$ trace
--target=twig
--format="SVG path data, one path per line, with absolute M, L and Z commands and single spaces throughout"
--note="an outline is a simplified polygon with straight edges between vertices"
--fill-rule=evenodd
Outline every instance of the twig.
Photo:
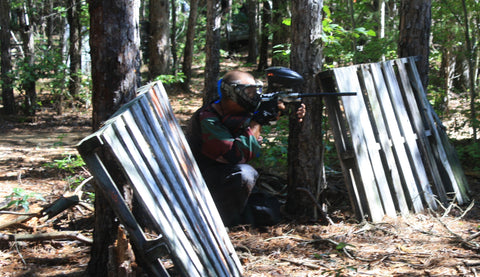
M 41 233 L 35 234 L 10 234 L 0 233 L 0 240 L 7 241 L 36 241 L 51 240 L 70 239 L 74 239 L 88 244 L 92 244 L 93 240 L 76 231 L 64 231 L 62 232 Z
M 9 222 L 1 224 L 0 226 L 0 230 L 4 229 L 10 226 L 22 223 L 29 220 L 30 219 L 36 216 L 36 215 L 26 215 L 24 216 L 20 216 L 13 220 Z
M 40 214 L 38 213 L 26 213 L 22 212 L 6 211 L 0 211 L 0 214 L 9 214 L 14 215 L 31 216 L 37 216 Z
M 473 243 L 465 239 L 459 235 L 453 232 L 444 222 L 440 220 L 440 218 L 435 217 L 435 218 L 453 237 L 454 241 L 460 242 L 461 244 L 470 249 L 477 250 L 479 250 L 480 248 L 480 247 L 477 243 Z
M 317 265 L 304 261 L 297 261 L 285 258 L 281 258 L 281 261 L 283 261 L 291 263 L 296 265 L 310 267 L 308 268 L 315 269 L 319 269 L 322 267 L 318 265 Z
M 321 215 L 323 219 L 331 225 L 334 225 L 334 223 L 328 215 L 323 209 L 322 207 L 317 201 L 311 192 L 306 188 L 302 187 L 298 187 L 297 190 L 305 192 L 310 198 L 320 212 Z

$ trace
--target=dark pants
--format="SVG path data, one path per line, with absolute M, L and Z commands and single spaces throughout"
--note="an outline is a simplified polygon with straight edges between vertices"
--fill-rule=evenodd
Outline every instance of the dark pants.
M 258 172 L 251 166 L 247 164 L 237 164 L 235 165 L 219 165 L 210 167 L 202 171 L 203 176 L 215 202 L 223 221 L 226 226 L 230 226 L 242 222 L 241 215 L 244 210 L 248 200 L 248 198 L 255 184 L 258 177 Z

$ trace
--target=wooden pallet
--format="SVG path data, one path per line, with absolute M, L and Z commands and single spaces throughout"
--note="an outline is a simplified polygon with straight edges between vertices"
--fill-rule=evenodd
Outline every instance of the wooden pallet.
M 165 245 L 169 250 L 177 272 L 184 276 L 241 276 L 242 268 L 214 203 L 188 146 L 183 133 L 172 111 L 165 91 L 161 83 L 157 82 L 140 88 L 136 98 L 121 108 L 101 129 L 84 139 L 77 147 L 95 179 L 99 189 L 105 194 L 115 212 L 127 230 L 138 259 L 145 265 L 150 276 L 169 276 L 160 261 L 159 249 Z M 137 199 L 148 213 L 150 226 L 159 236 L 155 239 L 147 239 L 135 217 L 126 204 L 116 184 L 126 179 L 133 188 Z M 106 168 L 106 161 L 97 154 L 99 149 L 105 150 L 111 153 L 124 173 L 123 179 L 111 175 Z
M 455 151 L 449 142 L 443 127 L 427 99 L 419 77 L 414 58 L 412 57 L 378 63 L 364 64 L 333 69 L 318 74 L 318 80 L 323 91 L 350 91 L 358 93 L 356 97 L 326 97 L 325 101 L 328 112 L 329 121 L 334 133 L 336 148 L 339 156 L 352 205 L 359 219 L 366 218 L 373 221 L 380 221 L 385 216 L 405 215 L 411 212 L 421 212 L 428 208 L 436 210 L 439 202 L 444 204 L 453 200 L 461 204 L 469 201 L 467 181 L 458 161 Z

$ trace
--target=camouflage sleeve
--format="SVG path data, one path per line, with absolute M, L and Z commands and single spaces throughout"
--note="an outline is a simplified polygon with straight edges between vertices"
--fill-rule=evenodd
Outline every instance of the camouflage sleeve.
M 202 153 L 211 159 L 216 160 L 217 162 L 234 164 L 241 163 L 245 163 L 249 161 L 253 158 L 259 156 L 260 152 L 260 147 L 259 143 L 248 126 L 239 130 L 238 125 L 232 131 L 232 126 L 228 126 L 220 121 L 220 119 L 215 115 L 207 113 L 200 117 L 200 123 L 202 134 Z M 235 135 L 231 133 L 235 131 Z

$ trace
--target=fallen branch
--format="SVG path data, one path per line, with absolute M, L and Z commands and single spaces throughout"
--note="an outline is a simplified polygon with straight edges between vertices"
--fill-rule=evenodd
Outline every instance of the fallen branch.
M 472 239 L 467 240 L 465 239 L 461 236 L 452 231 L 440 218 L 436 217 L 434 218 L 453 236 L 452 239 L 454 242 L 458 242 L 469 249 L 476 250 L 478 251 L 480 249 L 480 245 L 477 243 L 469 241 Z M 479 235 L 475 234 L 474 238 L 478 236 Z
M 334 225 L 334 223 L 333 221 L 323 209 L 322 207 L 315 198 L 313 194 L 307 189 L 303 187 L 298 187 L 297 190 L 305 192 L 316 206 L 320 213 L 323 220 L 324 220 L 329 223 L 327 224 Z
M 76 231 L 64 231 L 60 232 L 45 233 L 29 234 L 10 234 L 0 233 L 0 241 L 36 241 L 51 240 L 55 240 L 72 239 L 80 241 L 84 243 L 91 244 L 93 243 L 93 240 Z
M 312 269 L 317 270 L 323 267 L 321 267 L 321 266 L 304 261 L 297 261 L 290 259 L 285 258 L 281 258 L 281 261 L 288 262 L 294 264 L 298 266 L 305 266 Z

